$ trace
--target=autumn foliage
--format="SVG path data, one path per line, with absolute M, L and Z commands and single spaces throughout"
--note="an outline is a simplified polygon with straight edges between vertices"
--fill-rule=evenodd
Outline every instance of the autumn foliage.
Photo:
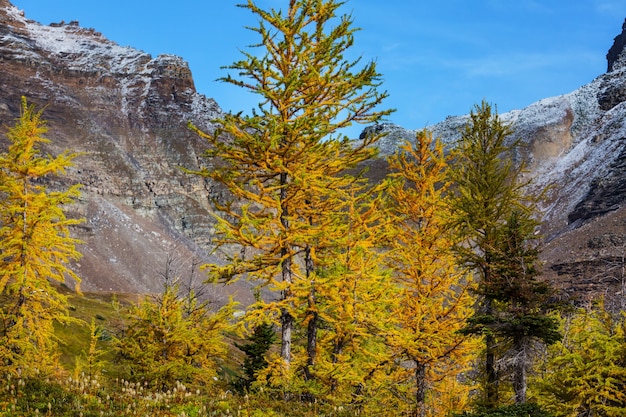
M 259 106 L 249 115 L 225 114 L 215 135 L 209 135 L 191 127 L 211 145 L 206 157 L 220 162 L 199 173 L 225 185 L 238 204 L 218 205 L 218 246 L 234 246 L 241 249 L 230 253 L 227 264 L 209 266 L 211 280 L 229 282 L 242 276 L 276 295 L 260 301 L 251 309 L 247 319 L 252 327 L 270 320 L 280 325 L 282 370 L 273 374 L 290 373 L 291 362 L 295 360 L 293 349 L 296 326 L 306 320 L 308 337 L 306 353 L 309 368 L 315 364 L 319 311 L 316 300 L 319 282 L 315 277 L 327 265 L 319 256 L 332 250 L 337 244 L 339 222 L 344 220 L 346 207 L 343 200 L 358 181 L 358 175 L 347 171 L 376 154 L 373 145 L 378 138 L 374 135 L 356 144 L 342 134 L 342 129 L 356 123 L 374 123 L 390 112 L 374 110 L 387 95 L 376 90 L 380 82 L 374 61 L 359 67 L 360 62 L 347 60 L 344 55 L 353 42 L 354 30 L 350 16 L 338 16 L 337 11 L 343 3 L 334 1 L 291 1 L 286 11 L 265 11 L 251 1 L 241 6 L 256 14 L 261 24 L 253 30 L 258 36 L 260 53 L 244 53 L 244 58 L 228 67 L 236 76 L 229 75 L 222 80 L 241 87 L 259 96 Z
M 81 279 L 69 268 L 69 262 L 81 256 L 74 246 L 79 242 L 70 236 L 70 226 L 80 223 L 80 220 L 66 218 L 63 207 L 71 203 L 78 195 L 78 184 L 65 190 L 49 190 L 44 181 L 50 176 L 63 174 L 74 156 L 69 152 L 53 157 L 43 153 L 42 145 L 48 142 L 44 135 L 47 129 L 39 111 L 23 99 L 20 117 L 15 126 L 10 129 L 7 136 L 10 142 L 8 151 L 0 155 L 0 254 L 0 293 L 3 298 L 0 311 L 0 366 L 3 374 L 28 375 L 50 372 L 55 365 L 56 353 L 56 343 L 53 326 L 55 322 L 69 320 L 66 298 L 51 282 L 64 283 L 68 280 L 73 280 L 78 288 Z
M 405 383 L 402 394 L 418 415 L 436 416 L 449 411 L 462 409 L 468 404 L 470 384 L 459 384 L 460 377 L 469 370 L 475 357 L 476 342 L 460 333 L 471 315 L 474 298 L 470 291 L 473 286 L 472 275 L 457 261 L 454 250 L 460 236 L 452 225 L 448 194 L 450 184 L 447 171 L 450 158 L 444 151 L 442 143 L 434 139 L 429 131 L 417 132 L 415 143 L 405 143 L 396 154 L 388 159 L 393 182 L 389 189 L 392 200 L 395 232 L 389 256 L 389 265 L 394 271 L 399 290 L 399 303 L 395 306 L 394 315 L 398 320 L 396 331 L 390 342 L 397 360 L 405 361 L 412 365 L 398 368 L 397 377 Z
M 66 218 L 65 210 L 78 196 L 78 186 L 51 190 L 50 177 L 63 175 L 75 155 L 68 151 L 55 157 L 44 153 L 46 127 L 41 113 L 24 100 L 17 124 L 8 130 L 9 148 L 0 157 L 0 373 L 7 383 L 0 385 L 1 415 L 308 416 L 560 416 L 626 416 L 626 322 L 623 312 L 609 311 L 602 305 L 558 311 L 551 303 L 552 288 L 541 280 L 538 197 L 529 193 L 522 175 L 524 167 L 512 158 L 519 144 L 510 140 L 512 130 L 485 101 L 473 108 L 456 144 L 445 144 L 424 129 L 386 158 L 386 176 L 374 179 L 366 170 L 378 152 L 379 128 L 368 129 L 357 141 L 347 137 L 344 129 L 354 124 L 377 124 L 392 112 L 379 109 L 386 97 L 375 63 L 349 58 L 355 32 L 351 14 L 341 14 L 342 0 L 290 0 L 283 9 L 264 10 L 251 0 L 241 6 L 258 18 L 256 48 L 227 68 L 231 73 L 221 80 L 258 95 L 260 105 L 249 113 L 224 114 L 214 135 L 189 125 L 208 145 L 203 169 L 186 172 L 212 179 L 228 190 L 228 201 L 214 201 L 216 233 L 213 243 L 225 258 L 206 266 L 206 285 L 246 280 L 256 301 L 243 307 L 231 301 L 215 307 L 190 288 L 181 292 L 183 276 L 171 275 L 168 262 L 162 292 L 142 295 L 138 301 L 93 303 L 86 315 L 67 302 L 88 303 L 81 295 L 62 290 L 62 284 L 79 289 L 80 279 L 69 266 L 80 256 L 70 229 L 81 220 Z M 60 360 L 62 348 L 79 344 L 71 359 Z

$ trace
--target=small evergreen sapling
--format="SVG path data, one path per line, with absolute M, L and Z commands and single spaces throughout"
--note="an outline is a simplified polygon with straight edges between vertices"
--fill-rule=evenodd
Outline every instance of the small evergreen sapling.
M 249 335 L 246 339 L 248 343 L 242 344 L 235 343 L 236 347 L 246 354 L 242 367 L 244 375 L 242 379 L 245 388 L 247 391 L 255 380 L 257 372 L 267 367 L 268 363 L 265 356 L 276 340 L 276 335 L 273 324 L 267 323 L 261 323 L 255 327 L 253 333 Z

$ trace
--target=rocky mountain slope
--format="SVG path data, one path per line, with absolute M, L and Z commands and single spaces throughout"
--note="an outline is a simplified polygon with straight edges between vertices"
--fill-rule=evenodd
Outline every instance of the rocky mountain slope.
M 43 117 L 49 121 L 50 152 L 72 149 L 82 153 L 67 178 L 56 180 L 83 183 L 83 196 L 71 213 L 87 220 L 75 233 L 85 242 L 80 248 L 85 256 L 76 266 L 85 290 L 142 292 L 159 290 L 168 259 L 174 259 L 180 275 L 190 276 L 196 260 L 216 260 L 209 253 L 213 224 L 209 200 L 225 192 L 204 179 L 184 174 L 179 167 L 196 168 L 207 162 L 200 158 L 205 143 L 185 127 L 188 120 L 208 131 L 214 129 L 213 120 L 222 113 L 216 102 L 197 92 L 189 68 L 181 58 L 168 55 L 154 57 L 132 48 L 119 46 L 92 29 L 82 28 L 76 21 L 45 26 L 30 20 L 7 0 L 0 0 L 0 125 L 11 126 L 19 112 L 20 96 L 25 95 L 34 103 L 47 106 Z M 571 93 L 538 101 L 527 108 L 502 114 L 527 146 L 518 156 L 526 159 L 536 188 L 550 187 L 543 207 L 545 276 L 555 282 L 564 295 L 602 293 L 619 298 L 626 282 L 626 151 L 626 73 L 625 32 L 617 37 L 607 57 L 609 71 Z M 390 131 L 380 146 L 383 156 L 396 150 L 400 141 L 414 136 L 414 132 L 398 126 L 382 125 L 373 128 Z M 430 128 L 447 142 L 454 141 L 467 116 L 450 117 Z M 250 297 L 250 290 L 243 283 L 227 288 L 216 286 L 210 289 L 217 300 L 231 292 L 244 301 Z M 384 162 L 377 161 L 374 167 L 384 170 Z
M 154 57 L 133 48 L 119 46 L 92 29 L 82 28 L 76 21 L 45 26 L 26 18 L 22 12 L 5 0 L 0 1 L 0 126 L 12 126 L 19 113 L 20 98 L 23 94 L 40 108 L 45 105 L 44 119 L 48 121 L 50 144 L 48 151 L 55 154 L 65 149 L 71 149 L 80 153 L 67 177 L 57 181 L 83 184 L 82 197 L 70 215 L 87 219 L 75 234 L 86 243 L 79 248 L 84 255 L 75 268 L 83 280 L 82 289 L 89 291 L 159 291 L 167 259 L 176 259 L 179 275 L 188 276 L 196 259 L 210 260 L 207 249 L 213 226 L 209 200 L 221 191 L 200 178 L 183 174 L 181 167 L 196 169 L 200 167 L 204 142 L 186 127 L 188 120 L 210 132 L 213 128 L 212 120 L 222 112 L 214 100 L 197 93 L 188 64 L 179 57 L 167 55 Z M 215 296 L 222 296 L 225 290 L 215 287 Z M 0 143 L 6 146 L 5 129 Z
M 544 240 L 543 254 L 544 276 L 554 282 L 564 296 L 576 295 L 583 298 L 587 295 L 603 294 L 612 299 L 626 300 L 626 216 L 626 50 L 626 22 L 622 34 L 617 36 L 607 56 L 609 71 L 571 93 L 541 100 L 524 109 L 501 114 L 503 120 L 512 125 L 515 132 L 513 137 L 521 139 L 524 147 L 520 155 L 527 163 L 535 192 L 547 188 L 547 197 L 541 208 L 543 217 L 542 235 Z M 429 128 L 445 142 L 452 143 L 459 137 L 459 130 L 468 120 L 468 115 L 451 117 Z M 391 125 L 379 127 L 389 132 L 381 146 L 382 153 L 394 152 L 400 141 L 413 136 L 415 132 Z

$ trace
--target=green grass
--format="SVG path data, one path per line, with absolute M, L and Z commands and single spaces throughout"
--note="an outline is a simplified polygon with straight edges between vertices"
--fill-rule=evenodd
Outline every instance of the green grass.
M 137 300 L 139 296 L 124 294 L 112 294 L 88 293 L 82 294 L 68 293 L 69 309 L 70 316 L 75 319 L 66 324 L 55 324 L 55 332 L 59 340 L 60 362 L 63 368 L 70 372 L 75 370 L 77 358 L 83 357 L 88 353 L 90 338 L 90 327 L 91 319 L 95 320 L 95 324 L 103 331 L 98 348 L 105 353 L 101 359 L 107 363 L 106 370 L 111 377 L 121 377 L 121 369 L 114 362 L 113 344 L 114 338 L 119 335 L 124 325 L 124 314 L 129 305 Z M 116 299 L 122 310 L 116 309 L 113 303 Z

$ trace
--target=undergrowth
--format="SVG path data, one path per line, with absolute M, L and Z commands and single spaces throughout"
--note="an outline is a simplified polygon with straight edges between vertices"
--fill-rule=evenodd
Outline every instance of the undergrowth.
M 235 370 L 241 368 L 242 358 L 236 356 L 236 336 L 231 335 L 231 355 L 221 365 L 219 376 L 210 384 L 179 382 L 165 389 L 132 379 L 125 363 L 115 356 L 113 348 L 115 338 L 122 335 L 126 308 L 136 301 L 138 297 L 106 294 L 90 294 L 83 296 L 69 293 L 70 314 L 85 324 L 57 325 L 56 332 L 61 348 L 60 367 L 54 377 L 24 379 L 0 375 L 0 402 L 0 416 L 37 417 L 41 416 L 96 417 L 112 416 L 179 417 L 343 417 L 365 415 L 355 408 L 346 408 L 314 401 L 285 400 L 280 392 L 258 390 L 247 393 L 238 382 L 242 379 Z M 465 417 L 549 417 L 535 405 L 505 407 L 459 415 Z M 399 416 L 399 410 L 382 406 L 376 416 Z M 90 358 L 90 344 L 94 327 L 98 328 L 97 347 Z
M 166 390 L 153 388 L 146 382 L 131 381 L 124 363 L 116 358 L 112 348 L 114 338 L 120 335 L 124 326 L 124 311 L 137 297 L 129 295 L 95 294 L 77 295 L 67 291 L 70 304 L 70 315 L 85 324 L 56 325 L 55 331 L 60 343 L 60 368 L 54 377 L 24 379 L 0 375 L 0 410 L 0 416 L 38 417 L 43 416 L 76 417 L 133 416 L 166 417 L 230 417 L 234 416 L 257 417 L 329 416 L 340 417 L 351 416 L 355 413 L 328 405 L 283 400 L 274 393 L 260 391 L 245 395 L 237 391 L 233 382 L 237 380 L 235 369 L 240 367 L 240 359 L 232 355 L 222 364 L 221 375 L 213 384 L 193 386 L 180 382 Z M 89 353 L 90 335 L 90 321 L 99 329 L 98 349 L 102 354 L 101 361 L 103 366 L 91 373 L 85 364 Z
M 355 414 L 346 412 L 341 409 L 312 403 L 286 402 L 260 392 L 253 395 L 237 395 L 224 387 L 196 388 L 192 389 L 180 383 L 165 392 L 151 389 L 147 385 L 130 382 L 126 380 L 102 381 L 81 375 L 78 379 L 70 377 L 59 381 L 31 379 L 27 380 L 8 378 L 0 388 L 0 416 L 56 416 L 89 417 L 112 416 L 128 417 L 135 416 L 166 417 L 230 417 L 237 416 L 254 417 L 329 416 L 342 417 Z

